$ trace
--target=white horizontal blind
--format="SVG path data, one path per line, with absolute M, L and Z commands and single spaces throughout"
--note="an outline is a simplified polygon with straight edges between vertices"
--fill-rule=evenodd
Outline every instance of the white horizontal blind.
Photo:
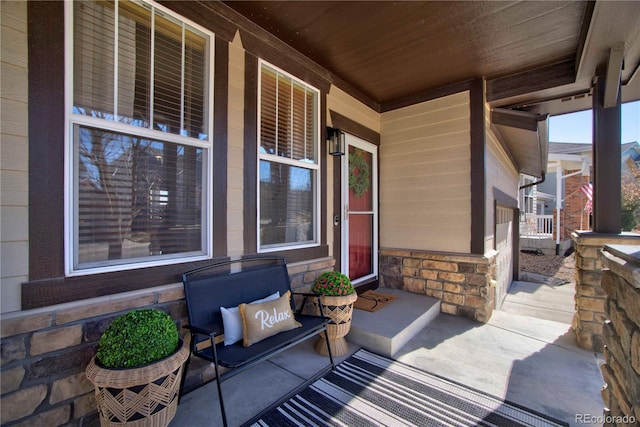
M 259 193 L 259 241 L 261 250 L 315 244 L 318 240 L 318 115 L 318 91 L 263 63 L 261 67 L 260 90 L 260 139 L 259 156 L 260 160 Z
M 207 92 L 207 60 L 208 38 L 197 30 L 147 5 L 124 1 L 114 2 L 74 1 L 74 113 L 201 139 L 205 139 L 208 132 L 206 116 Z
M 73 3 L 74 55 L 73 108 L 71 116 L 73 159 L 73 226 L 72 271 L 207 254 L 207 202 L 208 151 L 209 36 L 148 3 L 121 1 L 78 1 Z
M 261 153 L 270 154 L 308 163 L 317 163 L 317 109 L 318 95 L 316 91 L 263 64 L 261 71 L 261 115 L 260 119 L 261 141 Z

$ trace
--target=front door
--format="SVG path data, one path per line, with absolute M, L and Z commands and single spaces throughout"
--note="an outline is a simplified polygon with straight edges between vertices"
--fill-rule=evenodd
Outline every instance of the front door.
M 378 225 L 377 150 L 376 146 L 352 135 L 346 134 L 346 154 L 342 159 L 342 244 L 342 273 L 347 274 L 355 285 L 376 278 L 378 273 Z

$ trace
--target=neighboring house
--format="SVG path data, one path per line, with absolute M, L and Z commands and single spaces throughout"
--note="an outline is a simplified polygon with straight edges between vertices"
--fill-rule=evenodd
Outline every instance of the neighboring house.
M 590 90 L 603 49 L 620 39 L 595 25 L 631 6 L 608 1 L 595 10 L 583 2 L 532 2 L 510 8 L 496 2 L 243 2 L 138 0 L 110 2 L 85 1 L 2 2 L 2 273 L 2 423 L 44 425 L 79 424 L 94 411 L 93 393 L 82 373 L 106 324 L 119 312 L 138 307 L 159 307 L 185 322 L 181 273 L 217 260 L 264 255 L 285 256 L 294 289 L 307 290 L 319 273 L 335 268 L 348 274 L 360 290 L 378 285 L 439 298 L 442 312 L 487 322 L 517 273 L 519 180 L 522 174 L 539 180 L 547 169 L 547 100 Z M 343 155 L 329 155 L 328 127 L 345 135 Z M 187 387 L 211 380 L 211 371 L 201 365 L 190 371 Z M 634 83 L 626 69 L 634 69 L 631 58 L 618 81 Z M 588 41 L 579 39 L 591 24 Z M 249 19 L 267 18 L 262 27 Z M 575 56 L 589 66 L 577 67 Z
M 621 170 L 623 175 L 639 165 L 640 163 L 640 141 L 630 142 L 631 143 L 622 144 L 621 149 L 621 165 L 622 169 Z
M 522 189 L 520 198 L 521 204 L 521 249 L 540 250 L 548 254 L 563 254 L 571 245 L 570 234 L 576 230 L 591 230 L 592 226 L 591 221 L 590 200 L 581 188 L 592 183 L 592 144 L 566 143 L 550 142 L 547 170 L 544 182 Z M 621 145 L 621 170 L 623 175 L 640 161 L 640 142 L 629 142 Z M 523 178 L 521 184 L 537 182 L 529 178 Z M 560 224 L 560 236 L 556 235 L 556 224 Z

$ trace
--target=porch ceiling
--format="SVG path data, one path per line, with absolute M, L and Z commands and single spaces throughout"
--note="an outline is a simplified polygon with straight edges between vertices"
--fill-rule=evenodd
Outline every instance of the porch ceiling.
M 623 84 L 634 83 L 623 89 L 623 101 L 640 99 L 640 90 L 638 66 L 640 62 L 640 2 L 507 1 L 224 1 L 224 3 L 314 61 L 355 90 L 369 104 L 383 111 L 419 101 L 422 94 L 483 75 L 487 80 L 487 96 L 491 106 L 514 108 L 540 113 L 568 112 L 590 107 L 580 95 L 589 93 L 595 72 L 606 66 L 610 46 L 620 42 L 625 42 Z M 563 105 L 546 101 L 564 99 Z

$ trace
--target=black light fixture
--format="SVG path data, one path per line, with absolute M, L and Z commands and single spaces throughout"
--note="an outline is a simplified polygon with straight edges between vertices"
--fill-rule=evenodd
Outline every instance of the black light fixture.
M 329 154 L 336 156 L 341 156 L 345 154 L 345 134 L 342 130 L 335 128 L 327 127 L 327 139 L 329 147 Z

